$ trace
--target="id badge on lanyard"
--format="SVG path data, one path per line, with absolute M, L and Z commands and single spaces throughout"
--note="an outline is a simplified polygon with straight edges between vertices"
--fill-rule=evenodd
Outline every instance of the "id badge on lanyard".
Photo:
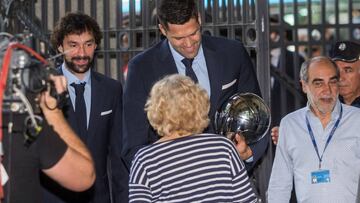
M 342 116 L 343 110 L 341 105 L 340 113 L 339 117 L 335 123 L 329 135 L 323 151 L 321 155 L 322 156 L 320 156 L 313 132 L 308 119 L 306 115 L 306 122 L 310 137 L 312 142 L 319 161 L 319 169 L 311 172 L 310 177 L 312 185 L 313 184 L 324 183 L 328 183 L 331 181 L 330 170 L 326 169 L 322 169 L 321 165 L 323 156 L 325 151 L 333 136 L 335 131 L 337 128 L 340 122 Z
M 311 183 L 313 184 L 322 183 L 326 183 L 330 182 L 330 170 L 319 170 L 311 172 Z

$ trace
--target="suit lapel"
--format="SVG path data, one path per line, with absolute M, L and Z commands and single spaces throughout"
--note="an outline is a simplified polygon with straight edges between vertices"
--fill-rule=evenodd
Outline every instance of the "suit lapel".
M 70 96 L 67 100 L 66 104 L 63 110 L 63 111 L 70 123 L 76 123 L 75 114 L 75 112 L 72 104 L 71 101 Z
M 160 72 L 162 76 L 178 73 L 178 71 L 173 57 L 170 50 L 170 49 L 167 38 L 164 40 L 163 40 L 159 51 L 160 61 L 159 67 L 157 67 L 157 68 Z
M 103 99 L 105 99 L 104 95 L 105 91 L 101 89 L 101 78 L 97 76 L 95 72 L 91 72 L 91 105 L 89 123 L 87 141 L 94 134 L 96 125 L 98 123 L 97 120 L 99 117 L 101 109 Z
M 211 92 L 210 101 L 211 105 L 210 110 L 210 116 L 214 115 L 214 114 L 216 110 L 218 101 L 221 94 L 221 77 L 222 75 L 221 70 L 223 69 L 221 63 L 219 59 L 219 53 L 217 53 L 215 48 L 211 43 L 206 36 L 203 36 L 202 43 L 206 64 L 208 71 L 210 84 Z

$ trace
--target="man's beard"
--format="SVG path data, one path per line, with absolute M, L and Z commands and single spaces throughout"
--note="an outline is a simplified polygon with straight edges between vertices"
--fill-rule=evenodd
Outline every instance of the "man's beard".
M 308 101 L 310 104 L 312 108 L 316 108 L 319 112 L 320 113 L 324 115 L 324 114 L 331 113 L 333 110 L 336 104 L 336 99 L 331 98 L 333 99 L 332 100 L 331 104 L 323 104 L 324 105 L 323 107 L 321 103 L 320 105 L 320 100 L 315 101 L 314 96 L 310 93 L 308 93 L 307 96 Z
M 70 59 L 70 61 L 66 59 L 64 59 L 66 66 L 71 72 L 77 73 L 79 74 L 87 72 L 90 69 L 94 62 L 89 56 L 79 57 L 81 56 L 75 56 Z M 88 62 L 87 64 L 83 66 L 79 66 L 74 63 L 75 60 L 87 60 Z

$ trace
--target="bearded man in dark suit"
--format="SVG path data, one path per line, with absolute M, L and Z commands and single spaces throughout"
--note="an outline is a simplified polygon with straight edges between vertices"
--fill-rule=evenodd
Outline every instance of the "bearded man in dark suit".
M 64 113 L 71 126 L 77 133 L 88 148 L 93 158 L 96 172 L 96 178 L 95 183 L 91 189 L 85 192 L 80 193 L 76 193 L 66 190 L 45 177 L 42 182 L 45 189 L 44 202 L 49 203 L 71 202 L 82 203 L 93 203 L 128 202 L 128 171 L 121 156 L 122 138 L 122 88 L 121 83 L 105 76 L 92 70 L 94 64 L 95 50 L 100 43 L 102 36 L 99 25 L 94 19 L 87 15 L 82 13 L 69 13 L 62 18 L 55 28 L 52 36 L 53 46 L 57 48 L 59 52 L 64 54 L 64 61 L 59 70 L 66 78 L 68 82 L 68 91 L 70 96 Z

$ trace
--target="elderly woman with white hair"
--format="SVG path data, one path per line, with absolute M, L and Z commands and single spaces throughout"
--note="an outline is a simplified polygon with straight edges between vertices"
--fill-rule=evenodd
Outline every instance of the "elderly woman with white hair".
M 164 77 L 153 86 L 146 104 L 145 109 L 149 122 L 161 138 L 157 142 L 144 147 L 138 151 L 132 163 L 129 186 L 130 190 L 130 202 L 256 202 L 257 198 L 251 186 L 243 163 L 233 143 L 225 137 L 213 134 L 201 134 L 209 123 L 208 113 L 209 109 L 209 98 L 205 90 L 186 76 L 177 74 Z

